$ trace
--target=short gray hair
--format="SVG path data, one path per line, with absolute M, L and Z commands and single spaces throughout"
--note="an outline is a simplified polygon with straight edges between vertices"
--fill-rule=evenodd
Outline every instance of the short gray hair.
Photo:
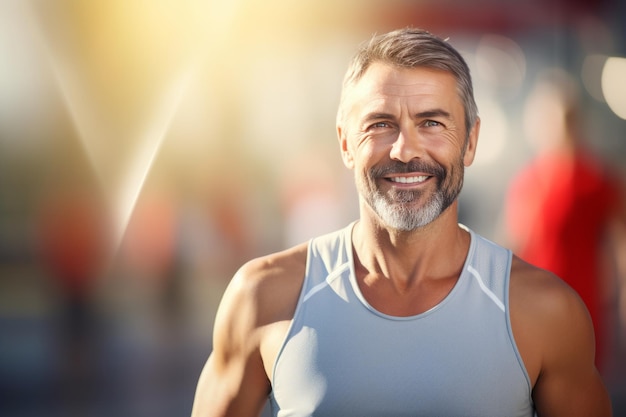
M 473 93 L 473 87 L 469 67 L 459 52 L 446 41 L 424 30 L 415 28 L 405 28 L 374 36 L 360 47 L 351 62 L 343 81 L 341 99 L 337 116 L 337 123 L 343 122 L 343 109 L 346 92 L 352 86 L 360 80 L 371 64 L 378 62 L 404 68 L 422 67 L 446 71 L 452 74 L 456 79 L 460 97 L 463 103 L 465 115 L 466 136 L 469 134 L 478 117 L 478 112 Z

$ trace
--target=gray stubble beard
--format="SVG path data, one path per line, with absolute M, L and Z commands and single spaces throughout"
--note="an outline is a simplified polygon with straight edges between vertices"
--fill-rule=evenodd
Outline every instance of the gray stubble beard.
M 438 167 L 436 178 L 437 182 L 437 188 L 433 195 L 426 201 L 422 207 L 412 207 L 411 203 L 419 199 L 423 193 L 422 191 L 406 190 L 394 191 L 389 195 L 382 194 L 379 189 L 375 187 L 375 180 L 380 177 L 379 170 L 371 169 L 367 178 L 371 192 L 364 197 L 368 204 L 386 225 L 395 230 L 406 232 L 421 228 L 431 223 L 443 213 L 457 198 L 462 188 L 463 182 L 464 165 L 461 161 L 448 172 L 443 167 Z M 449 180 L 450 184 L 445 184 L 445 180 Z M 391 169 L 385 169 L 388 173 Z

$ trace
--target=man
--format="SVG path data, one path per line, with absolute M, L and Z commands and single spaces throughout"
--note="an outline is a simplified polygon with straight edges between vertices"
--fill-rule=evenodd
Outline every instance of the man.
M 533 416 L 611 416 L 608 395 L 594 365 L 593 329 L 586 309 L 576 294 L 558 278 L 523 261 L 457 223 L 457 198 L 462 186 L 464 168 L 474 161 L 480 125 L 467 64 L 448 43 L 422 30 L 405 29 L 375 37 L 357 53 L 346 76 L 336 123 L 343 163 L 354 172 L 360 205 L 360 219 L 345 229 L 245 264 L 237 273 L 225 293 L 216 318 L 213 350 L 199 380 L 192 416 L 257 416 L 269 397 L 274 416 Z
M 527 99 L 524 114 L 524 124 L 528 139 L 536 153 L 533 159 L 515 175 L 509 186 L 504 205 L 504 230 L 507 244 L 524 260 L 558 275 L 580 295 L 591 315 L 596 337 L 596 367 L 607 372 L 607 356 L 611 338 L 609 322 L 612 313 L 608 308 L 619 284 L 618 278 L 626 275 L 626 265 L 623 251 L 626 244 L 626 210 L 618 177 L 584 142 L 581 123 L 583 112 L 577 82 L 563 70 L 551 69 L 541 73 Z M 545 126 L 541 131 L 535 126 Z

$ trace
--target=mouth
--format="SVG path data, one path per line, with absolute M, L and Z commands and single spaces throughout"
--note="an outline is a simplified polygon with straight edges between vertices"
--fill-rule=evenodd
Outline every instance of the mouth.
M 413 176 L 400 176 L 388 177 L 387 180 L 394 183 L 405 184 L 417 184 L 425 182 L 426 180 L 430 178 L 430 176 L 424 175 L 417 175 Z

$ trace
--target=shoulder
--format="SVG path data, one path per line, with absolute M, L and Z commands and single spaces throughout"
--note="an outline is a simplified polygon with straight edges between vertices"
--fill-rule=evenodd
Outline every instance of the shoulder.
M 286 250 L 253 259 L 244 264 L 234 275 L 225 292 L 220 308 L 228 310 L 229 303 L 239 312 L 235 315 L 240 317 L 244 307 L 252 320 L 247 323 L 253 326 L 261 326 L 277 320 L 285 319 L 284 315 L 289 315 L 289 311 L 294 309 L 302 284 L 305 272 L 307 253 L 307 244 L 302 244 Z
M 510 299 L 513 314 L 526 321 L 531 321 L 537 331 L 551 332 L 557 328 L 565 322 L 576 325 L 584 330 L 590 330 L 591 323 L 587 309 L 578 294 L 564 281 L 549 271 L 534 266 L 524 261 L 517 256 L 513 256 L 511 271 L 510 292 Z
M 542 313 L 558 313 L 564 308 L 571 308 L 584 307 L 576 292 L 560 278 L 554 274 L 548 271 L 537 267 L 526 262 L 520 258 L 514 255 L 512 260 L 511 271 L 511 295 L 514 301 L 520 301 L 529 308 L 540 309 Z
M 611 416 L 610 398 L 598 371 L 595 366 L 595 343 L 593 327 L 589 313 L 577 293 L 558 277 L 546 271 L 528 264 L 514 256 L 511 272 L 510 301 L 510 315 L 514 336 L 532 385 L 532 394 L 538 415 L 565 415 L 574 417 L 594 415 L 599 416 Z
M 590 316 L 585 305 L 577 293 L 559 277 L 547 271 L 529 264 L 514 255 L 512 263 L 509 297 L 511 321 L 515 338 L 528 369 L 529 374 L 533 380 L 549 366 L 565 356 L 566 351 L 573 348 L 579 350 L 574 355 L 586 355 L 588 360 L 593 364 L 594 348 L 594 340 L 593 327 Z
M 307 245 L 305 244 L 284 251 L 252 260 L 243 265 L 234 276 L 223 295 L 217 314 L 213 331 L 213 349 L 199 379 L 193 410 L 193 416 L 228 416 L 259 415 L 270 389 L 269 374 L 262 352 L 262 345 L 267 343 L 269 329 L 277 328 L 271 323 L 284 322 L 290 319 L 295 309 L 306 265 Z

